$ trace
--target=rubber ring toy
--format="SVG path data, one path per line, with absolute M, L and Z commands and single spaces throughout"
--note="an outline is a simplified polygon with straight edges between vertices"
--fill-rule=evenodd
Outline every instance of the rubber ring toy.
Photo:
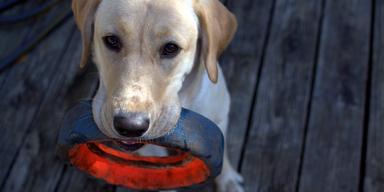
M 84 101 L 73 107 L 66 115 L 58 137 L 58 151 L 59 155 L 81 170 L 97 178 L 102 179 L 111 184 L 117 185 L 136 190 L 166 190 L 186 188 L 191 189 L 196 189 L 200 187 L 204 184 L 211 181 L 220 174 L 222 167 L 224 140 L 223 135 L 219 128 L 213 122 L 199 114 L 184 108 L 181 111 L 180 117 L 175 127 L 168 133 L 161 137 L 153 139 L 131 139 L 124 142 L 158 145 L 176 151 L 169 156 L 161 157 L 140 156 L 136 154 L 114 148 L 109 144 L 117 141 L 107 137 L 99 130 L 93 119 L 92 112 L 91 101 Z

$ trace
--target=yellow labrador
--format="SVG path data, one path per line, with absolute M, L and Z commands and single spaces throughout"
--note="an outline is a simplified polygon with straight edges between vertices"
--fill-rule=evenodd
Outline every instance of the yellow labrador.
M 237 24 L 235 17 L 217 0 L 73 0 L 72 4 L 76 22 L 81 32 L 83 49 L 81 60 L 81 67 L 86 64 L 91 54 L 100 74 L 100 85 L 93 101 L 93 112 L 95 120 L 102 132 L 113 138 L 136 137 L 157 137 L 161 136 L 174 127 L 182 107 L 188 108 L 204 115 L 214 121 L 221 129 L 226 134 L 230 104 L 230 98 L 222 72 L 217 62 L 218 57 L 231 41 L 236 30 Z M 225 157 L 222 174 L 216 180 L 218 191 L 236 192 L 243 191 L 241 186 L 242 178 L 231 166 L 225 153 Z M 142 147 L 126 144 L 128 148 L 134 149 Z

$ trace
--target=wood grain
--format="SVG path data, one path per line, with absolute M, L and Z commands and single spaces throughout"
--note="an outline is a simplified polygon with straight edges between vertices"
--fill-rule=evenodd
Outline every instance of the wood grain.
M 241 170 L 245 179 L 246 191 L 294 191 L 298 177 L 297 173 L 299 169 L 303 135 L 304 131 L 312 81 L 314 63 L 316 54 L 317 36 L 320 22 L 321 1 L 313 0 L 297 0 L 293 1 L 277 0 L 276 2 L 269 40 L 256 97 L 248 141 L 245 146 L 243 165 Z
M 370 104 L 368 120 L 368 126 L 367 153 L 365 164 L 366 168 L 364 183 L 364 190 L 368 192 L 377 192 L 384 191 L 384 155 L 383 151 L 384 147 L 384 75 L 384 1 L 375 1 L 374 30 L 373 42 L 372 67 L 371 71 L 372 75 L 372 81 L 370 93 Z
M 231 106 L 229 118 L 229 123 L 227 137 L 227 146 L 230 159 L 235 169 L 240 165 L 242 149 L 249 124 L 249 115 L 252 109 L 253 98 L 257 83 L 257 76 L 260 66 L 266 41 L 268 29 L 268 23 L 273 2 L 269 0 L 263 0 L 243 1 L 231 0 L 227 2 L 228 7 L 237 17 L 239 25 L 238 31 L 234 39 L 229 48 L 223 56 L 220 62 L 223 69 L 231 96 Z M 242 46 L 244 42 L 249 49 L 244 49 Z
M 3 99 L 0 102 L 1 116 L 0 125 L 2 132 L 1 137 L 0 154 L 2 158 L 2 162 L 0 170 L 0 181 L 4 184 L 4 180 L 10 169 L 20 148 L 22 143 L 26 138 L 25 136 L 30 132 L 29 127 L 34 119 L 36 111 L 38 110 L 48 88 L 51 77 L 55 75 L 52 71 L 56 69 L 55 63 L 60 59 L 62 49 L 66 46 L 66 42 L 62 40 L 57 42 L 57 38 L 55 42 L 38 47 L 30 58 L 14 66 L 9 72 L 7 71 L 1 75 L 7 76 L 6 77 L 0 90 Z M 31 33 L 44 26 L 48 19 L 43 19 L 31 28 Z M 61 36 L 68 33 L 73 29 L 67 27 L 57 34 Z
M 71 172 L 73 168 L 68 168 L 56 156 L 55 151 L 57 134 L 65 111 L 77 101 L 83 97 L 90 97 L 97 83 L 97 73 L 83 76 L 78 73 L 79 69 L 78 63 L 80 55 L 80 36 L 77 32 L 73 20 L 67 22 L 57 31 L 50 36 L 30 53 L 26 60 L 13 67 L 9 73 L 3 87 L 0 91 L 3 98 L 0 105 L 2 118 L 1 122 L 3 133 L 1 137 L 2 142 L 0 153 L 3 158 L 1 168 L 5 172 L 3 182 L 2 191 L 50 191 L 61 190 L 65 187 L 70 190 L 72 186 L 79 186 L 83 190 L 94 191 L 103 189 L 106 184 L 89 179 L 87 175 L 76 170 L 77 178 L 82 178 L 74 181 L 67 186 L 59 185 L 65 180 L 67 172 Z M 30 34 L 35 34 L 50 21 L 49 16 L 38 19 L 37 25 L 30 29 Z M 64 6 L 58 8 L 69 10 L 69 2 Z M 56 9 L 48 15 L 54 16 Z M 85 79 L 83 84 L 81 79 Z
M 358 191 L 360 168 L 361 151 L 363 139 L 365 99 L 369 59 L 371 1 L 361 0 L 352 1 L 346 0 L 326 1 L 324 22 L 321 37 L 319 58 L 314 89 L 314 94 L 311 106 L 310 116 L 304 156 L 303 167 L 300 182 L 300 191 L 324 192 L 343 191 Z

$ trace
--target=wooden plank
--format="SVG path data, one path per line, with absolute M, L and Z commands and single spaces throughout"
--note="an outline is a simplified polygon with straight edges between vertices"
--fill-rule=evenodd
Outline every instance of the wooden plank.
M 384 1 L 373 1 L 377 4 L 374 5 L 375 9 L 374 37 L 373 38 L 373 63 L 371 73 L 372 73 L 371 96 L 370 98 L 369 128 L 367 143 L 366 170 L 365 175 L 364 190 L 368 192 L 379 192 L 384 191 L 384 150 L 383 152 L 384 144 L 384 93 L 384 48 Z
M 31 27 L 23 27 L 22 24 L 26 24 L 32 26 L 36 24 L 36 22 L 34 18 L 23 23 L 19 23 L 10 25 L 0 25 L 0 35 L 1 39 L 0 50 L 0 58 L 2 59 L 7 56 L 17 48 L 22 45 L 24 41 L 28 38 L 30 33 L 31 33 L 32 29 Z M 21 13 L 33 6 L 33 3 L 23 3 L 22 5 L 16 6 L 16 7 L 6 11 L 6 12 L 1 14 L 1 16 L 3 16 L 16 15 Z M 1 88 L 8 76 L 9 72 L 9 70 L 5 71 L 0 74 L 0 88 Z
M 259 64 L 260 58 L 258 59 L 252 56 L 244 57 L 233 55 L 226 55 L 221 62 L 228 86 L 231 97 L 231 107 L 229 117 L 229 121 L 226 144 L 230 161 L 236 170 L 239 165 L 243 145 L 246 135 L 246 131 L 248 127 L 248 120 L 252 107 L 253 96 L 257 79 L 257 73 L 260 65 Z
M 48 191 L 61 190 L 64 186 L 59 184 L 73 168 L 65 168 L 63 162 L 58 160 L 55 155 L 56 137 L 64 112 L 75 101 L 84 96 L 89 97 L 95 88 L 97 76 L 94 72 L 84 77 L 86 83 L 78 82 L 83 78 L 77 78 L 76 74 L 79 68 L 78 63 L 80 55 L 80 35 L 75 33 L 75 26 L 73 20 L 65 25 L 47 39 L 32 52 L 27 60 L 9 70 L 10 74 L 0 92 L 4 96 L 0 106 L 3 119 L 0 123 L 3 131 L 0 150 L 2 158 L 1 171 L 3 182 L 2 191 Z M 79 171 L 73 171 L 83 180 L 72 180 L 71 186 L 76 185 L 87 191 L 103 190 L 106 183 L 95 182 Z M 33 30 L 38 31 L 50 17 L 44 17 Z M 69 1 L 66 6 L 60 8 L 69 10 Z
M 31 29 L 32 28 L 23 27 L 19 25 L 9 25 L 1 26 L 0 24 L 0 32 L 2 44 L 1 42 L 0 47 L 0 57 L 2 58 L 7 55 L 11 53 L 14 49 L 18 47 L 26 37 L 29 31 L 30 33 Z M 23 5 L 25 6 L 20 6 L 12 10 L 10 14 L 16 14 L 20 13 L 29 5 Z M 29 21 L 27 24 L 33 25 L 35 21 Z
M 245 180 L 245 191 L 295 191 L 298 178 L 297 174 L 299 169 L 302 141 L 306 120 L 307 106 L 309 102 L 315 56 L 321 9 L 321 1 L 315 0 L 295 0 L 289 1 L 277 0 L 275 5 L 274 16 L 266 54 L 261 74 L 249 137 L 246 146 L 241 170 Z
M 82 189 L 79 191 L 102 191 L 106 186 L 111 187 L 103 182 L 96 181 L 96 179 L 91 179 L 85 174 L 73 168 L 65 168 L 63 162 L 56 158 L 55 151 L 57 134 L 64 114 L 67 109 L 83 97 L 90 98 L 94 90 L 97 83 L 97 75 L 92 71 L 86 75 L 76 76 L 80 54 L 80 36 L 75 30 L 75 24 L 71 22 L 63 26 L 63 31 L 71 30 L 72 33 L 60 33 L 56 34 L 41 45 L 43 47 L 62 39 L 67 36 L 68 45 L 61 50 L 61 54 L 55 56 L 58 60 L 55 71 L 51 71 L 47 75 L 51 76 L 51 80 L 49 84 L 46 92 L 33 120 L 29 127 L 30 133 L 26 135 L 27 140 L 34 135 L 38 135 L 38 153 L 28 153 L 31 145 L 27 142 L 22 143 L 21 150 L 16 158 L 15 163 L 6 182 L 5 189 L 13 189 L 9 191 L 17 191 L 14 187 L 19 187 L 21 191 L 50 191 L 68 189 Z M 20 167 L 24 167 L 24 171 L 20 173 Z M 48 57 L 43 53 L 43 58 Z M 68 182 L 68 176 L 72 177 Z M 40 177 L 33 177 L 38 174 Z
M 260 58 L 263 51 L 263 46 L 265 39 L 268 24 L 273 1 L 269 0 L 226 0 L 227 7 L 236 15 L 238 22 L 239 27 L 233 42 L 232 42 L 230 47 L 229 52 L 236 54 L 240 56 L 255 56 L 256 58 Z
M 227 144 L 229 157 L 235 169 L 239 166 L 243 144 L 248 126 L 249 114 L 251 110 L 254 93 L 257 82 L 257 76 L 261 60 L 263 54 L 265 41 L 267 33 L 272 1 L 268 0 L 227 0 L 227 7 L 236 15 L 239 25 L 238 31 L 231 45 L 220 61 L 228 86 L 229 91 L 231 95 L 231 106 L 229 118 L 229 125 L 227 135 Z
M 1 113 L 0 126 L 2 132 L 1 137 L 0 155 L 2 158 L 2 163 L 0 166 L 0 180 L 3 184 L 9 169 L 12 164 L 17 152 L 20 147 L 30 123 L 32 121 L 36 111 L 39 107 L 42 98 L 45 93 L 50 80 L 49 72 L 55 69 L 55 65 L 58 55 L 67 42 L 61 40 L 44 47 L 40 47 L 40 51 L 37 51 L 35 56 L 16 65 L 10 70 L 4 83 L 0 90 L 2 97 L 0 104 Z M 43 23 L 39 23 L 34 26 L 32 30 L 35 30 L 43 25 Z M 46 53 L 47 57 L 43 58 L 40 57 L 42 52 Z M 63 34 L 68 34 L 68 31 L 62 31 Z M 44 61 L 45 65 L 40 62 Z
M 326 1 L 324 23 L 321 38 L 318 66 L 314 88 L 314 94 L 311 106 L 310 116 L 306 142 L 303 166 L 300 183 L 299 191 L 325 192 L 330 191 L 358 191 L 360 163 L 363 134 L 365 95 L 369 56 L 371 11 L 371 1 L 361 0 L 339 0 L 337 1 Z
M 52 82 L 60 81 L 62 71 L 55 72 L 55 70 L 66 70 L 60 68 L 56 65 L 62 56 L 62 52 L 68 47 L 67 42 L 70 38 L 71 31 L 75 30 L 73 24 L 72 27 L 66 27 L 62 29 L 31 53 L 31 57 L 26 62 L 12 68 L 12 74 L 9 78 L 1 91 L 4 96 L 5 100 L 9 102 L 10 106 L 5 103 L 1 103 L 1 108 L 7 109 L 2 124 L 5 132 L 2 139 L 1 151 L 2 155 L 6 160 L 2 166 L 8 166 L 3 170 L 8 170 L 12 168 L 6 178 L 5 185 L 6 190 L 14 191 L 18 188 L 22 191 L 26 190 L 24 184 L 31 179 L 36 179 L 39 177 L 32 177 L 28 178 L 28 173 L 40 164 L 47 163 L 41 160 L 47 155 L 42 151 L 42 136 L 38 129 L 34 129 L 36 124 L 48 121 L 50 117 L 54 118 L 56 114 L 46 114 L 46 118 L 37 123 L 35 118 L 40 109 L 45 98 L 51 94 L 55 94 L 57 92 L 50 92 Z M 64 41 L 60 38 L 63 43 L 57 43 L 58 37 L 64 37 Z M 52 141 L 56 138 L 53 134 Z M 46 170 L 54 169 L 53 166 Z M 60 87 L 56 87 L 55 89 L 60 89 Z M 50 128 L 51 131 L 56 129 Z M 54 104 L 49 107 L 54 107 Z M 52 149 L 55 149 L 53 144 Z M 60 172 L 55 173 L 60 175 Z

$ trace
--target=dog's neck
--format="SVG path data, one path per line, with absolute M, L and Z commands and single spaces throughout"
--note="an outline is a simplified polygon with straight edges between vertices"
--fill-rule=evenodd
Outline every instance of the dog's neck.
M 193 98 L 197 96 L 201 91 L 205 80 L 205 76 L 206 74 L 204 66 L 198 62 L 196 62 L 191 72 L 186 76 L 179 94 L 180 99 L 183 106 L 186 106 L 191 105 L 194 99 Z
M 183 107 L 187 107 L 191 105 L 196 97 L 201 91 L 204 85 L 204 81 L 207 81 L 204 79 L 204 75 L 207 75 L 206 72 L 204 65 L 201 62 L 201 53 L 202 39 L 200 36 L 197 41 L 196 51 L 195 56 L 193 67 L 190 73 L 186 75 L 186 76 L 183 82 L 181 90 L 179 92 L 179 96 L 181 104 Z

